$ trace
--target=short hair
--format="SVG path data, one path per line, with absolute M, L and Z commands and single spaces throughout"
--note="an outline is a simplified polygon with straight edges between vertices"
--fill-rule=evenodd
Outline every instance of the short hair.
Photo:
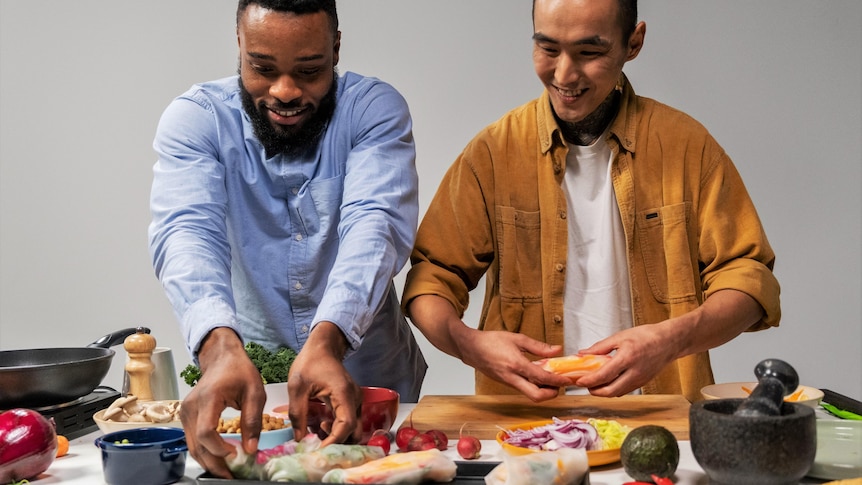
M 336 0 L 239 0 L 238 4 L 236 18 L 238 26 L 243 13 L 250 5 L 255 4 L 267 9 L 280 12 L 290 12 L 298 15 L 316 13 L 322 11 L 326 13 L 329 18 L 333 34 L 338 31 L 338 21 L 336 5 Z
M 623 39 L 627 40 L 634 31 L 637 23 L 637 0 L 618 0 L 618 5 L 619 9 L 618 16 L 618 20 L 623 32 Z M 532 5 L 533 22 L 534 21 L 535 7 L 535 0 L 533 0 Z

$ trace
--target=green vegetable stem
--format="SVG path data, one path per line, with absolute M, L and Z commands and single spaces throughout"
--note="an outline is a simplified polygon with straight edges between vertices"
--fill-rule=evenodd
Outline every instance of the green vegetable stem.
M 289 370 L 297 354 L 294 350 L 286 347 L 280 347 L 274 352 L 255 342 L 246 342 L 245 349 L 249 357 L 260 373 L 264 384 L 286 382 Z M 201 378 L 201 371 L 195 364 L 190 364 L 180 372 L 180 376 L 190 387 L 194 387 Z

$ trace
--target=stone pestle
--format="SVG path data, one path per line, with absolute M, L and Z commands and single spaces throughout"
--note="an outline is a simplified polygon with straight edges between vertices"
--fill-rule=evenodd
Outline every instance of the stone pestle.
M 755 374 L 758 380 L 758 384 L 748 397 L 742 401 L 733 415 L 746 417 L 757 416 L 780 416 L 784 396 L 791 394 L 799 385 L 798 375 L 791 365 L 779 359 L 766 359 L 757 364 L 755 368 Z

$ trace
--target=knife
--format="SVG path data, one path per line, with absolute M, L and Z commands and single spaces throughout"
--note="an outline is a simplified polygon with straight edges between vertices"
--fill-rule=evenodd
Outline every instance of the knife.
M 841 411 L 845 411 L 856 415 L 856 417 L 847 416 L 847 418 L 854 419 L 862 419 L 862 402 L 841 394 L 835 392 L 828 389 L 820 389 L 825 394 L 821 401 Z

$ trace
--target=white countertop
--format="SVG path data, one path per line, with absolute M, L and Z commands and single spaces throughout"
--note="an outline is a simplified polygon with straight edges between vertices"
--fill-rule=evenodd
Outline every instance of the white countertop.
M 92 485 L 105 483 L 102 475 L 100 450 L 94 445 L 94 440 L 102 434 L 95 432 L 70 441 L 70 452 L 66 456 L 56 459 L 46 472 L 30 482 L 34 485 L 43 485 L 61 483 L 68 485 Z M 679 485 L 707 485 L 708 479 L 694 458 L 688 441 L 679 441 L 680 460 L 675 476 L 675 483 Z M 625 472 L 621 464 L 617 463 L 592 469 L 590 473 L 591 485 L 619 485 L 632 480 Z M 502 451 L 497 441 L 482 441 L 481 461 L 500 461 L 499 455 Z M 204 472 L 201 468 L 189 455 L 184 479 L 176 483 L 196 484 L 195 478 Z M 393 429 L 397 428 L 415 405 L 402 403 Z M 458 442 L 450 436 L 450 448 L 445 453 L 455 460 L 461 460 L 453 446 Z M 807 479 L 800 484 L 820 484 L 823 480 Z

